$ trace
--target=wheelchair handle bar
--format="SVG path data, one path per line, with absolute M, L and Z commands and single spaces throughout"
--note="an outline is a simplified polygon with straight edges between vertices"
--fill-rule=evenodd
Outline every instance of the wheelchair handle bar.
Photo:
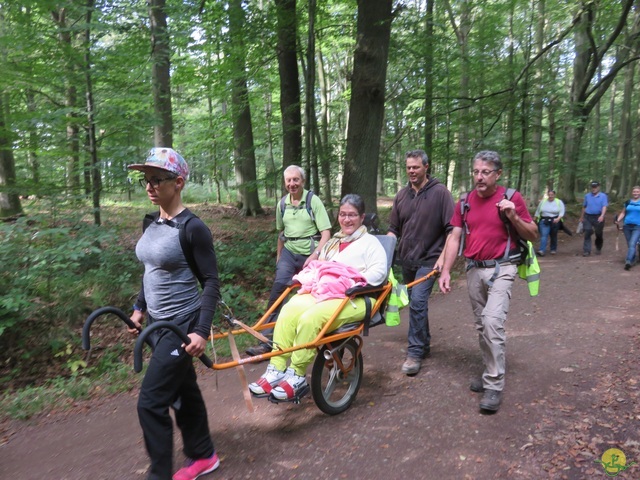
M 144 329 L 139 336 L 136 342 L 134 350 L 134 371 L 137 373 L 141 372 L 143 363 L 142 358 L 142 351 L 143 345 L 152 332 L 161 328 L 166 328 L 172 331 L 187 345 L 192 341 L 178 326 L 171 322 L 167 321 L 157 321 Z M 202 354 L 199 358 L 207 368 L 213 368 L 213 363 L 210 358 L 205 355 L 207 354 Z
M 140 330 L 121 309 L 111 306 L 106 306 L 95 310 L 88 316 L 83 327 L 82 336 L 82 347 L 85 351 L 89 351 L 91 349 L 90 344 L 90 331 L 92 323 L 99 317 L 105 314 L 113 314 L 120 318 L 129 328 Z M 153 347 L 151 343 L 148 344 Z

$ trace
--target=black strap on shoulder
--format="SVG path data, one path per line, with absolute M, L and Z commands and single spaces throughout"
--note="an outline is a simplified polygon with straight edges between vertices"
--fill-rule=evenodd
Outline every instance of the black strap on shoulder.
M 177 224 L 177 228 L 179 228 L 179 238 L 181 247 L 186 260 L 190 268 L 200 283 L 200 284 L 204 289 L 204 279 L 196 263 L 191 244 L 189 243 L 186 230 L 188 221 L 198 217 L 190 211 L 184 221 Z
M 461 256 L 463 252 L 466 234 L 468 234 L 468 228 L 466 220 L 466 215 L 470 207 L 468 200 L 469 192 L 466 192 L 460 195 L 460 206 L 462 222 L 462 232 L 461 239 L 459 247 L 458 256 Z
M 144 233 L 150 224 L 158 220 L 160 214 L 158 210 L 157 212 L 146 214 L 143 220 L 142 230 L 143 232 Z

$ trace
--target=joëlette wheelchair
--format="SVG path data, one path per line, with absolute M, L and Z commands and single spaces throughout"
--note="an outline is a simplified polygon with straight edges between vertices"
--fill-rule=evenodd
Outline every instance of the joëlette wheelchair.
M 343 412 L 349 408 L 357 396 L 363 378 L 362 336 L 367 336 L 370 327 L 384 323 L 384 314 L 392 288 L 391 282 L 387 281 L 381 285 L 375 286 L 370 285 L 354 287 L 346 291 L 346 295 L 335 312 L 312 342 L 282 349 L 275 345 L 272 352 L 240 359 L 235 343 L 235 336 L 249 333 L 262 341 L 269 341 L 258 332 L 275 327 L 272 314 L 300 284 L 290 284 L 279 298 L 251 328 L 233 317 L 233 312 L 222 302 L 218 305 L 230 331 L 213 333 L 213 340 L 229 339 L 233 360 L 219 363 L 213 362 L 205 354 L 199 358 L 207 367 L 217 371 L 237 367 L 246 390 L 245 397 L 249 395 L 242 365 L 261 362 L 275 356 L 303 349 L 316 349 L 318 352 L 312 366 L 310 386 L 300 391 L 290 400 L 277 400 L 271 395 L 267 398 L 274 403 L 289 402 L 300 403 L 302 397 L 311 392 L 318 409 L 329 415 L 335 415 Z M 136 342 L 134 353 L 134 370 L 139 373 L 142 369 L 142 350 L 145 342 L 153 349 L 152 333 L 159 329 L 168 328 L 178 335 L 187 344 L 191 340 L 177 327 L 168 321 L 157 321 L 142 330 Z M 362 321 L 345 324 L 334 330 L 328 330 L 341 311 L 352 299 L 363 296 L 366 300 L 366 315 Z M 131 328 L 135 328 L 127 315 L 120 309 L 113 307 L 104 307 L 93 312 L 86 320 L 83 330 L 83 349 L 90 351 L 90 326 L 99 316 L 110 313 L 116 315 Z M 384 235 L 375 235 L 384 247 L 387 257 L 387 266 L 391 267 L 397 238 Z M 436 275 L 438 271 L 434 270 L 406 286 L 410 288 Z

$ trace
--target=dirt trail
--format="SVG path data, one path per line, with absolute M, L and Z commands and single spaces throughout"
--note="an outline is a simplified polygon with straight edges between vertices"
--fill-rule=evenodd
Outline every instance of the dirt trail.
M 433 338 L 432 355 L 413 379 L 400 373 L 406 345 L 407 311 L 399 328 L 376 327 L 365 340 L 364 355 L 365 377 L 357 400 L 347 412 L 332 418 L 321 413 L 309 396 L 300 406 L 274 405 L 256 399 L 256 413 L 247 414 L 236 374 L 232 369 L 217 375 L 205 370 L 199 376 L 209 410 L 210 425 L 222 463 L 218 471 L 204 478 L 237 479 L 370 479 L 607 478 L 598 461 L 609 447 L 625 452 L 627 463 L 640 462 L 640 414 L 637 358 L 640 350 L 639 290 L 640 266 L 624 272 L 624 238 L 620 236 L 620 250 L 615 252 L 615 230 L 606 228 L 603 255 L 582 258 L 580 238 L 561 235 L 558 255 L 540 259 L 543 271 L 540 297 L 529 298 L 524 280 L 517 280 L 507 326 L 507 382 L 503 407 L 495 416 L 478 413 L 478 395 L 468 391 L 468 381 L 482 369 L 464 280 L 460 280 L 450 295 L 435 294 L 429 306 Z M 148 464 L 136 418 L 134 393 L 104 399 L 76 412 L 4 425 L 5 444 L 0 447 L 0 478 L 74 480 L 143 479 Z M 616 478 L 640 478 L 640 465 L 634 465 Z M 262 374 L 264 364 L 246 367 L 250 381 Z M 176 439 L 176 462 L 181 462 L 180 439 Z

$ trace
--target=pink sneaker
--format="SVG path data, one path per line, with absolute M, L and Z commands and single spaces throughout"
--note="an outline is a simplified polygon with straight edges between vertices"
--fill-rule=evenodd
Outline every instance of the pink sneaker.
M 194 480 L 200 476 L 211 472 L 217 469 L 220 465 L 220 461 L 215 451 L 212 456 L 206 459 L 192 460 L 184 467 L 178 471 L 173 476 L 173 480 Z

